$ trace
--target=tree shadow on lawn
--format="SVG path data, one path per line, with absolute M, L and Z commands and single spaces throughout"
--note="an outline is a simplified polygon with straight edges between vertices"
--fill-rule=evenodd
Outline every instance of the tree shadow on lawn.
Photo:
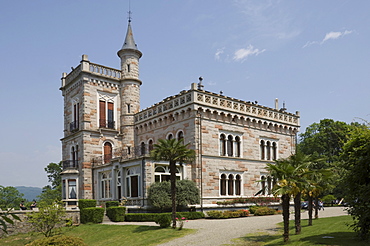
M 302 237 L 298 240 L 301 242 L 306 242 L 310 244 L 308 245 L 332 245 L 351 246 L 355 245 L 362 246 L 368 246 L 370 243 L 369 241 L 360 241 L 355 232 L 334 232 L 332 233 L 325 233 L 317 235 L 305 237 Z
M 142 225 L 144 226 L 138 226 L 133 230 L 131 231 L 134 233 L 139 233 L 147 231 L 151 231 L 163 229 L 164 228 L 162 228 L 159 226 L 146 226 Z

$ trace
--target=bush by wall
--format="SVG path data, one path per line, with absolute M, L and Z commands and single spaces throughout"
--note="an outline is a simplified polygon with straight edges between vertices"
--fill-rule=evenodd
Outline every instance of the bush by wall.
M 89 207 L 80 210 L 80 219 L 81 223 L 101 223 L 103 220 L 104 212 L 104 208 L 96 207 Z
M 127 213 L 125 216 L 125 221 L 136 222 L 155 222 L 158 216 L 162 215 L 163 214 L 171 215 L 171 213 Z M 175 214 L 179 217 L 181 218 L 184 217 L 188 219 L 186 220 L 191 220 L 204 218 L 205 216 L 203 212 L 179 212 Z
M 257 209 L 261 207 L 259 206 L 253 206 L 249 207 L 249 210 L 250 214 L 254 214 Z
M 80 199 L 78 202 L 78 206 L 80 210 L 85 209 L 83 208 L 96 207 L 96 200 L 92 199 Z
M 113 207 L 113 206 L 116 207 L 120 205 L 119 201 L 107 201 L 106 203 L 105 201 L 105 206 L 106 208 Z
M 106 214 L 111 221 L 116 222 L 123 222 L 125 219 L 125 213 L 126 209 L 127 208 L 123 207 L 116 206 L 106 207 Z
M 276 210 L 268 207 L 259 207 L 254 213 L 255 216 L 273 215 L 276 214 Z
M 162 213 L 164 214 L 159 214 L 156 219 L 156 224 L 159 224 L 161 228 L 164 228 L 169 227 L 172 221 L 171 215 L 170 214 Z
M 28 244 L 25 245 L 28 246 L 47 246 L 51 245 L 68 246 L 87 246 L 87 244 L 85 244 L 81 238 L 69 236 L 61 235 L 57 235 L 57 236 L 41 238 L 42 239 L 38 239 Z
M 249 211 L 247 210 L 222 211 L 214 210 L 216 211 L 209 211 L 207 212 L 207 216 L 212 219 L 220 219 L 233 218 L 244 217 L 249 216 Z

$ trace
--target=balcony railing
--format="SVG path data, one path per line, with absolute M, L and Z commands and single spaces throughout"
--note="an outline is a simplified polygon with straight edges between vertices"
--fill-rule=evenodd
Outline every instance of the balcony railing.
M 71 132 L 76 131 L 79 129 L 78 122 L 76 121 L 72 122 L 70 124 L 70 130 Z
M 78 169 L 78 161 L 76 160 L 65 160 L 62 162 L 62 166 L 63 170 L 72 169 Z
M 115 121 L 109 121 L 103 120 L 99 120 L 99 127 L 102 128 L 115 129 Z
M 100 156 L 99 156 L 92 158 L 92 163 L 93 167 L 96 167 L 110 164 L 112 159 L 118 159 L 119 157 L 119 161 L 123 161 L 137 158 L 141 157 L 145 157 L 149 156 L 150 150 L 152 150 L 154 146 L 146 144 L 129 148 L 127 147 L 114 149 L 111 154 L 107 154 Z

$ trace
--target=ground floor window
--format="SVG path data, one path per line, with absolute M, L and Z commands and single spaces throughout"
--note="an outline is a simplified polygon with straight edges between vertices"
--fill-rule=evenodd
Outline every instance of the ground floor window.
M 105 172 L 101 173 L 101 177 L 100 181 L 101 187 L 101 198 L 111 198 L 111 172 L 109 171 L 110 172 Z
M 241 195 L 241 190 L 242 182 L 241 175 L 239 174 L 231 174 L 221 173 L 220 178 L 220 195 L 223 196 L 234 196 Z
M 141 195 L 140 188 L 140 176 L 138 170 L 134 168 L 129 168 L 126 173 L 126 193 L 127 197 L 138 197 Z
M 159 182 L 170 181 L 170 171 L 169 166 L 156 165 L 155 168 L 155 182 Z M 176 171 L 176 179 L 179 180 L 181 179 L 181 175 L 180 170 L 177 166 Z
M 269 176 L 261 176 L 261 194 L 264 195 L 271 195 L 272 193 L 272 189 L 275 184 L 275 180 L 273 179 Z
M 62 198 L 65 199 L 77 199 L 77 183 L 76 179 L 64 179 L 62 182 Z

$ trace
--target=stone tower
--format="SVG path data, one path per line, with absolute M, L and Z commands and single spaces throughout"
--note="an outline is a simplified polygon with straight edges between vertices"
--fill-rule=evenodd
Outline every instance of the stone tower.
M 140 108 L 140 87 L 142 83 L 139 79 L 139 59 L 141 58 L 142 54 L 138 49 L 135 43 L 131 26 L 131 20 L 129 20 L 128 25 L 127 31 L 124 43 L 121 49 L 117 53 L 121 60 L 121 71 L 122 75 L 121 80 L 121 88 L 120 92 L 121 100 L 121 132 L 123 136 L 122 139 L 122 146 L 130 149 L 131 146 L 134 146 L 134 115 L 139 112 Z

